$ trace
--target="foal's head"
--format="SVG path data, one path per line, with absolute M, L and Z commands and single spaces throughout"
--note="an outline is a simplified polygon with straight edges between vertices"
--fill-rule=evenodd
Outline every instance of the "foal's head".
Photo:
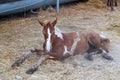
M 44 45 L 43 46 L 45 50 L 49 52 L 51 50 L 52 46 L 52 40 L 53 42 L 52 37 L 54 33 L 55 35 L 55 26 L 57 22 L 57 17 L 56 20 L 55 20 L 52 22 L 49 21 L 46 23 L 39 20 L 38 21 L 43 28 L 43 33 L 45 40 Z

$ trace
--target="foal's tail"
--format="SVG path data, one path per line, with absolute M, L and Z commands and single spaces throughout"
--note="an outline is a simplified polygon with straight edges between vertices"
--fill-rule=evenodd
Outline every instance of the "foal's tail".
M 107 37 L 99 36 L 101 37 L 101 41 L 103 44 L 107 44 L 110 43 L 110 39 L 107 38 Z

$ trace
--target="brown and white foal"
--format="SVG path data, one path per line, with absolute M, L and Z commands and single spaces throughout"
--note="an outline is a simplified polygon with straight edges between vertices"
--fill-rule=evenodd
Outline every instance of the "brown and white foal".
M 41 65 L 42 62 L 49 58 L 60 60 L 62 60 L 70 56 L 73 56 L 79 54 L 83 54 L 87 53 L 88 54 L 84 57 L 87 58 L 85 59 L 92 60 L 93 51 L 94 52 L 99 53 L 101 54 L 103 58 L 105 58 L 109 60 L 113 60 L 113 58 L 107 54 L 108 52 L 108 50 L 103 43 L 105 42 L 109 42 L 109 39 L 105 38 L 104 36 L 100 35 L 97 33 L 93 31 L 85 31 L 77 32 L 65 33 L 61 33 L 61 31 L 55 26 L 57 22 L 57 19 L 52 22 L 48 21 L 50 22 L 45 23 L 39 20 L 38 21 L 43 28 L 43 33 L 45 41 L 44 42 L 43 46 L 43 50 L 35 49 L 34 48 L 29 50 L 29 51 L 22 55 L 12 66 L 13 68 L 17 66 L 22 63 L 22 62 L 34 52 L 38 52 L 36 53 L 40 54 L 40 59 L 34 64 L 32 66 L 27 72 L 29 74 L 31 74 L 38 69 L 39 65 Z

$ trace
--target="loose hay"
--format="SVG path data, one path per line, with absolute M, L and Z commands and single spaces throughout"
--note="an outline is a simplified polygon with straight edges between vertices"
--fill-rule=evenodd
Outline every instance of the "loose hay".
M 117 25 L 111 25 L 111 26 L 107 28 L 107 30 L 111 30 L 116 32 L 118 37 L 119 35 L 120 37 L 120 25 L 119 24 Z
M 106 27 L 106 26 L 110 26 L 116 22 L 116 18 L 115 20 L 114 17 L 110 16 L 105 16 L 111 14 L 115 16 L 117 16 L 120 14 L 120 10 L 116 13 L 112 13 L 107 10 L 106 9 L 106 4 L 102 4 L 105 3 L 104 0 L 89 0 L 89 2 L 85 3 L 76 3 L 71 6 L 72 5 L 66 6 L 61 6 L 60 12 L 59 16 L 55 11 L 48 13 L 48 11 L 40 11 L 39 16 L 39 17 L 44 20 L 48 19 L 53 20 L 50 18 L 54 18 L 57 14 L 58 18 L 58 22 L 57 26 L 64 32 L 67 32 L 87 29 L 90 28 L 94 29 L 100 32 L 100 31 L 104 31 L 110 39 L 112 39 L 110 51 L 110 55 L 114 56 L 115 61 L 113 62 L 109 62 L 102 59 L 97 55 L 95 56 L 95 60 L 92 62 L 85 60 L 83 56 L 79 55 L 80 56 L 76 56 L 67 59 L 63 62 L 48 60 L 42 64 L 43 65 L 39 67 L 39 70 L 32 75 L 28 75 L 25 73 L 27 69 L 29 69 L 33 62 L 37 61 L 37 57 L 34 55 L 24 62 L 21 66 L 16 68 L 17 69 L 11 69 L 10 67 L 13 62 L 18 59 L 18 57 L 22 55 L 22 53 L 29 49 L 29 48 L 34 47 L 42 49 L 42 44 L 44 40 L 43 37 L 42 33 L 42 29 L 39 25 L 37 21 L 37 18 L 33 17 L 23 18 L 24 17 L 2 19 L 0 22 L 0 79 L 3 80 L 16 80 L 16 76 L 21 76 L 23 80 L 52 80 L 77 80 L 81 79 L 88 80 L 92 79 L 93 80 L 108 80 L 113 79 L 115 80 L 120 79 L 120 53 L 119 55 L 120 50 L 119 48 L 120 42 L 119 44 L 120 39 L 116 37 L 112 30 L 116 28 L 117 31 L 117 27 L 111 29 L 107 31 L 105 31 Z M 120 21 L 120 18 L 117 18 L 118 23 L 116 23 L 117 25 Z

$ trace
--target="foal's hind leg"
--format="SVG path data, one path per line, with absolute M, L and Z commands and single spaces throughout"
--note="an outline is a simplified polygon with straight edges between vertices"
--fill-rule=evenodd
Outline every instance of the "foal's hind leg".
M 44 61 L 50 56 L 47 55 L 41 55 L 39 60 L 37 60 L 39 61 L 32 65 L 32 67 L 27 71 L 25 72 L 28 74 L 33 74 L 38 68 L 42 63 Z
M 25 59 L 29 57 L 35 50 L 36 49 L 32 48 L 25 53 L 16 61 L 15 62 L 11 67 L 16 68 L 14 67 L 18 66 L 25 61 Z
M 100 53 L 102 57 L 108 60 L 111 60 L 112 62 L 113 59 L 104 49 L 100 48 L 98 53 Z
M 102 57 L 108 60 L 111 60 L 112 62 L 113 58 L 107 53 L 109 52 L 107 48 L 103 45 L 102 46 L 101 44 L 99 49 L 97 49 L 97 53 L 101 54 Z
M 92 55 L 94 54 L 92 51 L 91 53 L 87 53 L 87 55 L 85 55 L 85 58 L 88 60 L 92 61 L 93 59 Z
M 85 57 L 86 59 L 91 61 L 92 59 L 93 61 L 93 57 L 92 56 L 97 53 L 101 54 L 102 57 L 108 60 L 112 60 L 111 61 L 114 59 L 104 50 L 102 49 L 97 49 L 95 50 L 94 50 L 90 52 L 88 51 L 87 55 Z
M 98 48 L 90 43 L 91 42 L 88 42 L 89 48 L 87 51 L 87 55 L 85 55 L 85 58 L 88 60 L 93 60 L 92 55 L 93 55 L 98 52 Z
M 107 53 L 109 52 L 107 48 L 103 45 L 101 41 L 103 39 L 99 36 L 96 36 L 96 37 L 93 35 L 89 37 L 89 41 L 92 45 L 97 46 L 95 47 L 99 50 L 97 51 L 100 52 L 103 58 L 107 59 L 108 60 L 113 60 L 113 58 Z

